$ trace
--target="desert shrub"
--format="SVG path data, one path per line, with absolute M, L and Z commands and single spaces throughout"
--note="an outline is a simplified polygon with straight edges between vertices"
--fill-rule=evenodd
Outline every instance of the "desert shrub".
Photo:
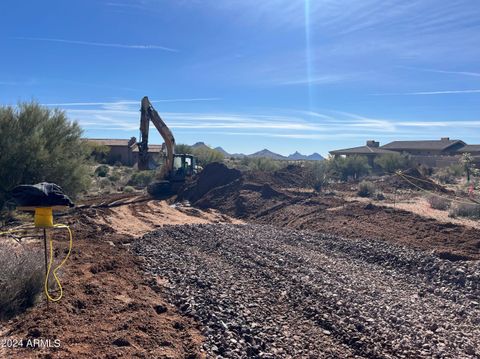
M 329 158 L 327 161 L 327 165 L 332 176 L 340 180 L 345 181 L 349 179 L 349 178 L 358 179 L 370 173 L 371 168 L 368 164 L 367 158 L 363 156 L 352 156 L 348 157 L 339 157 Z
M 134 186 L 145 187 L 149 185 L 153 180 L 155 176 L 155 171 L 151 170 L 146 170 L 148 171 L 140 171 L 132 174 L 132 175 L 128 183 L 130 185 Z
M 331 177 L 326 161 L 315 161 L 313 162 L 311 161 L 305 164 L 306 168 L 306 175 L 308 178 L 308 182 L 312 183 L 312 187 L 317 191 L 320 191 L 326 187 Z
M 241 164 L 251 170 L 257 171 L 272 172 L 282 168 L 280 161 L 269 158 L 263 157 L 245 157 L 241 159 Z
M 410 163 L 409 159 L 405 156 L 401 154 L 397 153 L 387 153 L 389 154 L 384 154 L 377 157 L 374 162 L 378 166 L 385 172 L 392 173 L 398 170 L 404 169 L 408 168 Z
M 215 162 L 222 162 L 224 159 L 224 155 L 220 152 L 216 150 L 206 147 L 201 147 L 196 149 L 195 150 L 194 148 L 193 153 L 197 158 L 200 165 L 204 166 L 210 163 Z
M 114 173 L 108 177 L 109 180 L 114 183 L 119 181 L 121 178 L 120 174 L 116 173 Z
M 480 217 L 480 205 L 472 203 L 473 204 L 463 203 L 459 203 L 454 206 L 450 209 L 449 216 L 452 217 L 465 217 L 475 219 L 479 219 Z
M 7 242 L 0 242 L 0 268 L 2 268 L 2 275 L 0 279 L 0 286 L 2 289 L 0 292 L 0 320 L 6 320 L 22 312 L 26 309 L 34 304 L 38 295 L 42 292 L 44 281 L 44 272 L 42 251 L 24 246 L 16 246 Z
M 99 177 L 106 177 L 108 175 L 109 171 L 109 167 L 106 165 L 99 165 L 95 170 L 95 175 Z
M 0 209 L 3 205 L 7 192 L 17 185 L 22 184 L 31 184 L 46 181 L 56 183 L 61 186 L 66 193 L 73 197 L 87 188 L 89 183 L 87 160 L 89 154 L 85 141 L 81 140 L 82 131 L 78 123 L 69 121 L 64 112 L 59 110 L 52 110 L 34 102 L 29 103 L 20 103 L 17 107 L 7 106 L 0 106 Z
M 109 187 L 111 184 L 110 180 L 107 178 L 102 177 L 99 181 L 99 184 L 100 188 L 104 189 L 105 188 Z
M 464 174 L 464 169 L 462 165 L 460 164 L 455 164 L 448 167 L 438 169 L 435 174 L 435 178 L 440 182 L 446 184 L 452 184 L 456 183 L 458 178 L 461 178 Z
M 131 193 L 135 192 L 135 189 L 131 186 L 126 186 L 123 188 L 123 192 L 126 193 Z
M 110 148 L 106 145 L 99 144 L 90 142 L 86 142 L 86 147 L 87 147 L 90 158 L 91 159 L 98 163 L 106 163 L 108 159 L 108 156 L 110 152 Z
M 435 195 L 431 195 L 427 197 L 427 201 L 429 204 L 431 208 L 441 210 L 446 210 L 450 207 L 451 203 L 449 199 Z
M 455 176 L 452 175 L 448 170 L 449 169 L 441 169 L 436 172 L 435 177 L 440 183 L 447 184 L 454 184 L 456 181 Z
M 367 181 L 363 181 L 359 183 L 357 194 L 361 197 L 372 197 L 374 196 L 376 192 L 376 188 L 374 184 L 371 182 Z
M 193 147 L 185 144 L 176 144 L 175 147 L 175 153 L 182 154 L 193 154 L 194 152 L 194 151 Z
M 425 177 L 429 177 L 432 176 L 433 172 L 433 168 L 429 166 L 424 164 L 421 164 L 416 167 L 416 168 L 421 175 Z

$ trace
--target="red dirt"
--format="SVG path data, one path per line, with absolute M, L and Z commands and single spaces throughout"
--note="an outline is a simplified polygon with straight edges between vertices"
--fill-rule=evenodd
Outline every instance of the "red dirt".
M 140 259 L 128 251 L 129 244 L 134 238 L 124 234 L 117 234 L 113 228 L 100 222 L 97 217 L 109 217 L 109 210 L 85 209 L 73 216 L 64 217 L 60 222 L 69 223 L 74 230 L 74 247 L 73 252 L 61 275 L 61 280 L 64 290 L 64 297 L 59 303 L 50 303 L 48 310 L 43 296 L 40 303 L 23 314 L 2 325 L 2 338 L 23 339 L 35 338 L 60 340 L 60 348 L 25 348 L 9 349 L 0 354 L 1 357 L 42 358 L 115 358 L 119 357 L 160 358 L 205 358 L 202 348 L 203 339 L 196 324 L 191 320 L 179 315 L 175 308 L 167 303 L 155 289 L 162 285 L 161 278 L 148 278 L 139 268 Z M 55 244 L 64 248 L 66 241 Z M 157 213 L 160 223 L 161 215 Z
M 353 238 L 374 238 L 435 252 L 438 256 L 452 260 L 465 259 L 480 259 L 480 230 L 450 223 L 444 223 L 431 218 L 426 218 L 410 212 L 356 202 L 347 202 L 340 196 L 322 194 L 294 192 L 283 188 L 286 183 L 276 183 L 275 174 L 261 174 L 249 172 L 229 183 L 218 187 L 213 187 L 200 198 L 192 202 L 196 206 L 203 208 L 215 208 L 226 214 L 247 220 L 295 228 L 316 230 Z M 432 182 L 431 186 L 441 190 Z M 194 183 L 190 189 L 194 193 Z

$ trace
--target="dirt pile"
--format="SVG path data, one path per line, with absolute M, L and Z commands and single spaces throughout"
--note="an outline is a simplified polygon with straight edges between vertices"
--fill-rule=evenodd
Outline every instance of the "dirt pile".
M 405 189 L 418 190 L 422 189 L 428 191 L 432 191 L 444 193 L 448 193 L 449 192 L 446 188 L 441 185 L 436 183 L 430 179 L 421 174 L 416 168 L 411 168 L 403 171 L 399 174 L 390 175 L 384 182 L 387 186 L 391 186 L 394 189 Z
M 244 174 L 249 181 L 260 183 L 267 183 L 279 188 L 308 188 L 313 185 L 313 181 L 307 168 L 297 165 L 289 165 L 276 171 L 271 172 L 253 171 L 249 171 Z
M 207 165 L 194 181 L 186 185 L 180 192 L 178 196 L 178 200 L 187 200 L 193 203 L 196 202 L 210 191 L 215 188 L 223 186 L 240 179 L 242 175 L 240 171 L 236 169 L 231 169 L 221 163 L 212 163 Z
M 277 180 L 275 173 L 257 172 L 241 172 L 234 169 L 230 169 L 222 164 L 214 163 L 205 167 L 196 180 L 186 186 L 177 197 L 177 201 L 188 200 L 195 206 L 201 208 L 213 208 L 240 218 L 248 218 L 257 213 L 291 199 L 291 195 L 281 188 L 285 183 L 286 175 L 281 176 Z

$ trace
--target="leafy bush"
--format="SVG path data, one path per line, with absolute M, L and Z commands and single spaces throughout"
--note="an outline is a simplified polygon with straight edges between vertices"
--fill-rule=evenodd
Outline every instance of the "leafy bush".
M 427 197 L 427 201 L 429 204 L 431 208 L 441 210 L 447 210 L 450 206 L 451 205 L 451 201 L 445 198 L 435 195 L 429 195 L 431 196 Z
M 479 219 L 480 217 L 480 204 L 475 204 L 459 203 L 450 209 L 449 216 L 452 217 L 465 217 L 475 219 Z
M 447 184 L 453 184 L 457 182 L 457 179 L 462 177 L 464 173 L 464 169 L 462 165 L 460 164 L 455 164 L 448 167 L 438 169 L 435 174 L 435 178 L 442 183 Z
M 145 171 L 140 171 L 132 174 L 132 175 L 128 183 L 130 185 L 142 187 L 145 187 L 149 185 L 153 180 L 155 176 L 155 171 L 149 170 Z
M 395 171 L 408 168 L 410 163 L 409 159 L 405 156 L 398 153 L 391 153 L 385 154 L 379 156 L 374 160 L 375 164 L 379 166 L 384 172 L 391 173 L 395 172 Z
M 193 154 L 194 152 L 194 151 L 193 147 L 185 144 L 176 144 L 175 147 L 175 153 L 180 154 Z
M 99 177 L 106 177 L 108 175 L 109 171 L 109 167 L 106 165 L 99 165 L 95 170 L 95 175 L 97 175 Z
M 358 179 L 370 173 L 371 169 L 365 156 L 351 156 L 347 157 L 337 157 L 331 158 L 327 160 L 327 164 L 330 172 L 334 177 L 340 180 L 345 181 L 351 178 Z
M 26 309 L 34 304 L 38 295 L 42 292 L 44 281 L 44 272 L 42 252 L 34 248 L 30 248 L 25 246 L 19 247 L 7 242 L 0 242 L 0 268 L 2 268 L 2 275 L 0 279 L 0 285 L 2 289 L 0 292 L 0 320 L 6 320 L 22 312 Z
M 98 144 L 96 143 L 86 142 L 86 146 L 91 159 L 98 163 L 106 163 L 108 159 L 108 156 L 110 152 L 110 148 L 106 145 Z
M 100 188 L 104 189 L 105 188 L 109 187 L 111 184 L 110 180 L 107 178 L 102 177 L 99 182 Z
M 201 147 L 196 149 L 195 150 L 194 148 L 193 153 L 197 158 L 200 165 L 204 166 L 210 163 L 215 162 L 222 162 L 224 159 L 224 155 L 220 152 L 216 150 L 206 147 Z
M 116 173 L 114 173 L 108 177 L 109 180 L 114 183 L 119 181 L 121 178 L 120 174 Z
M 251 170 L 257 171 L 270 172 L 276 171 L 282 167 L 280 161 L 269 158 L 263 157 L 253 157 L 255 158 L 247 157 L 242 157 L 241 164 Z
M 374 196 L 376 192 L 376 188 L 374 184 L 371 182 L 365 181 L 363 181 L 359 184 L 357 194 L 361 197 L 372 197 Z
M 81 140 L 82 130 L 76 122 L 69 121 L 63 111 L 49 109 L 34 102 L 30 103 L 20 103 L 17 107 L 7 106 L 0 106 L 0 210 L 3 205 L 7 192 L 17 185 L 22 184 L 31 184 L 46 181 L 56 183 L 62 187 L 66 193 L 73 197 L 88 187 L 89 181 L 87 162 L 88 150 L 85 141 Z
M 135 192 L 135 189 L 131 186 L 125 186 L 123 190 L 124 193 L 131 193 Z

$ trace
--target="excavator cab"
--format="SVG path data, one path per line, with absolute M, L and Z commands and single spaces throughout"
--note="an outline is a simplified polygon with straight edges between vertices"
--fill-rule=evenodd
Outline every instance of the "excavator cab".
M 175 154 L 173 162 L 173 169 L 171 175 L 171 181 L 184 181 L 186 177 L 192 177 L 196 172 L 196 159 L 193 155 L 185 154 Z

